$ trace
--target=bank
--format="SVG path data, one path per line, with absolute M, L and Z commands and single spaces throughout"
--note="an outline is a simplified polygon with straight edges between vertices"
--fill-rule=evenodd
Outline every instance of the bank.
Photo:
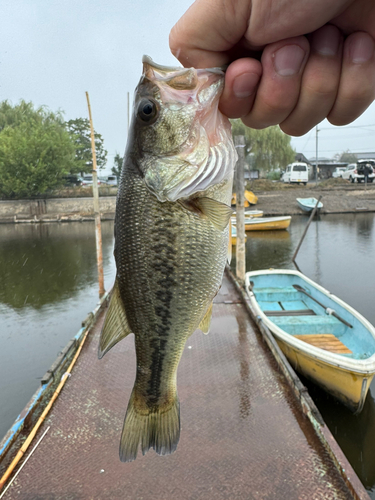
M 258 198 L 256 208 L 263 211 L 265 216 L 280 215 L 306 215 L 297 205 L 296 198 L 306 198 L 322 196 L 323 208 L 320 214 L 368 212 L 375 212 L 375 184 L 352 184 L 344 181 L 337 183 L 324 182 L 320 184 L 310 183 L 306 186 L 292 185 L 285 185 L 279 182 L 275 183 L 268 181 L 253 181 L 248 188 L 254 192 Z M 85 197 L 54 198 L 22 200 L 0 200 L 0 223 L 27 223 L 81 221 L 94 220 L 93 198 L 85 196 Z M 116 196 L 111 196 L 100 196 L 99 201 L 102 220 L 114 220 L 116 201 Z

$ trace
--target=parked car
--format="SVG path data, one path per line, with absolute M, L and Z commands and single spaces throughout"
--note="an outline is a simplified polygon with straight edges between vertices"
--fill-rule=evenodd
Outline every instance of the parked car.
M 368 177 L 368 181 L 372 183 L 375 176 L 374 170 L 375 164 L 375 160 L 361 160 L 356 163 L 349 164 L 346 168 L 342 173 L 342 178 L 351 181 L 352 183 L 356 182 L 362 182 L 365 178 L 364 173 L 364 169 L 367 164 L 370 164 L 371 172 Z
M 72 174 L 70 174 L 63 177 L 65 186 L 77 186 L 81 185 L 82 181 L 81 178 L 76 175 Z
M 107 179 L 107 184 L 109 185 L 116 186 L 118 185 L 118 181 L 117 176 L 113 175 L 109 175 Z
M 372 182 L 375 177 L 375 160 L 359 160 L 357 163 L 357 174 L 358 176 L 357 181 L 360 177 L 362 181 L 363 180 L 364 180 L 366 172 L 366 166 L 367 168 L 368 182 Z
M 88 174 L 83 176 L 81 184 L 83 186 L 89 186 L 93 184 L 93 176 L 90 174 Z M 100 185 L 102 184 L 102 182 L 98 177 L 97 182 L 97 184 Z
M 336 167 L 333 173 L 332 172 L 332 177 L 335 178 L 340 178 L 342 177 L 342 173 L 345 171 L 346 167 Z
M 306 185 L 308 181 L 308 167 L 306 163 L 296 162 L 288 165 L 285 172 L 282 176 L 280 180 L 286 183 L 302 183 Z

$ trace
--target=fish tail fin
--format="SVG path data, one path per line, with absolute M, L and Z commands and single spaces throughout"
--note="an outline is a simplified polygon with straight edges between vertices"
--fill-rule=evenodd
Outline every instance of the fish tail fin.
M 120 446 L 120 460 L 124 462 L 130 462 L 136 459 L 139 444 L 141 444 L 143 456 L 149 449 L 154 448 L 157 454 L 162 455 L 168 455 L 172 453 L 176 450 L 180 436 L 180 406 L 178 397 L 176 392 L 174 400 L 168 408 L 161 407 L 147 411 L 138 411 L 134 404 L 134 392 L 133 390 L 128 406 L 121 437 Z

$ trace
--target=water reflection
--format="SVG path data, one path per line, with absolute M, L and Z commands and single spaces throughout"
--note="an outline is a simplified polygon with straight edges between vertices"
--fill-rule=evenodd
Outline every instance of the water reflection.
M 240 382 L 239 386 L 240 408 L 240 416 L 244 419 L 250 415 L 251 404 L 250 389 L 250 369 L 249 365 L 250 361 L 250 353 L 249 340 L 247 332 L 247 319 L 243 314 L 239 313 L 236 317 L 238 325 L 238 355 L 240 367 Z
M 375 484 L 375 402 L 370 392 L 368 393 L 363 410 L 359 415 L 354 415 L 346 408 L 338 403 L 329 395 L 307 380 L 303 379 L 304 384 L 307 386 L 310 394 L 318 405 L 324 419 L 338 443 L 366 488 L 371 489 Z
M 96 281 L 96 254 L 95 241 L 92 223 L 68 224 L 54 224 L 0 225 L 0 280 L 1 284 L 0 293 L 0 302 L 16 309 L 21 309 L 26 305 L 38 309 L 44 305 L 57 303 L 64 299 L 76 296 L 78 291 Z M 112 245 L 113 224 L 103 224 L 102 232 L 103 242 L 103 252 L 106 259 L 110 258 Z

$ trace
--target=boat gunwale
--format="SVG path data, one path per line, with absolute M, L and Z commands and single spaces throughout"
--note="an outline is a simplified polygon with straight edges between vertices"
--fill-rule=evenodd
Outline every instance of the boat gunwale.
M 245 223 L 252 224 L 265 224 L 269 222 L 278 222 L 286 220 L 291 220 L 292 216 L 279 216 L 271 217 L 273 216 L 267 217 L 260 217 L 246 216 L 245 214 Z M 236 223 L 232 221 L 232 225 L 236 225 Z
M 375 344 L 375 328 L 371 323 L 353 308 L 333 294 L 307 277 L 302 273 L 292 270 L 274 269 L 266 270 L 252 271 L 245 274 L 245 282 L 246 292 L 254 308 L 259 316 L 271 331 L 279 338 L 288 344 L 310 356 L 320 361 L 337 367 L 343 370 L 363 375 L 373 374 L 375 371 L 375 353 L 366 359 L 360 360 L 343 357 L 342 355 L 330 352 L 302 341 L 285 331 L 268 318 L 260 308 L 253 292 L 250 287 L 250 277 L 253 276 L 271 274 L 288 274 L 300 277 L 304 281 L 314 288 L 326 295 L 349 312 L 353 316 L 362 323 L 371 335 Z

